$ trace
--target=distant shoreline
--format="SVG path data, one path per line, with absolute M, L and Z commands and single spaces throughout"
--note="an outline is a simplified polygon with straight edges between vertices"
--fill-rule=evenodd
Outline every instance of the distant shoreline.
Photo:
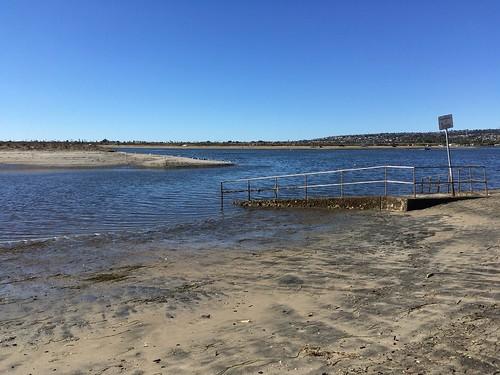
M 258 150 L 271 150 L 275 149 L 292 150 L 362 150 L 389 149 L 422 149 L 426 148 L 440 150 L 445 147 L 444 145 L 440 146 L 359 146 L 355 145 L 349 146 L 301 146 L 295 145 L 287 146 L 283 145 L 275 146 L 256 146 L 216 145 L 212 146 L 202 145 L 188 145 L 184 146 L 174 145 L 142 145 L 106 145 L 101 147 L 112 149 L 142 148 L 145 149 L 232 149 L 239 150 L 243 149 Z M 455 146 L 455 145 L 450 148 L 465 149 L 472 149 L 490 147 L 496 147 L 494 146 Z

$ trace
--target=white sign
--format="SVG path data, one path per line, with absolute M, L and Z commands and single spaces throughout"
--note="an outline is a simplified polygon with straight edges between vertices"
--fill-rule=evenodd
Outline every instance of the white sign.
M 446 115 L 440 116 L 438 118 L 439 126 L 439 130 L 443 130 L 448 129 L 453 127 L 453 118 L 451 114 Z

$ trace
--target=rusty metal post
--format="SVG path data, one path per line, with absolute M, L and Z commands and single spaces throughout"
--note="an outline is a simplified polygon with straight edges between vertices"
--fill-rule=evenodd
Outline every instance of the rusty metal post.
M 343 196 L 343 173 L 341 170 L 340 175 L 340 192 L 342 198 Z
M 470 190 L 471 194 L 473 192 L 473 188 L 472 175 L 472 169 L 473 168 L 469 167 L 469 176 Z
M 485 193 L 487 197 L 489 193 L 488 192 L 487 180 L 486 173 L 486 169 L 487 168 L 483 167 L 484 185 L 485 183 Z
M 223 182 L 221 182 L 220 185 L 220 197 L 221 211 L 223 210 L 224 204 L 224 198 L 223 193 L 224 195 L 223 188 Z
M 431 193 L 432 179 L 431 175 L 429 178 L 428 176 L 428 185 L 429 183 L 428 191 L 429 195 Z
M 416 173 L 415 168 L 414 166 L 412 170 L 413 176 L 413 196 L 416 197 Z
M 387 197 L 387 167 L 384 167 L 384 196 Z
M 461 168 L 458 168 L 458 193 L 461 193 Z
M 440 184 L 441 186 L 440 178 L 442 177 L 438 176 L 437 187 L 437 193 L 440 193 Z
M 308 179 L 306 174 L 305 176 L 305 199 L 307 202 L 308 198 Z

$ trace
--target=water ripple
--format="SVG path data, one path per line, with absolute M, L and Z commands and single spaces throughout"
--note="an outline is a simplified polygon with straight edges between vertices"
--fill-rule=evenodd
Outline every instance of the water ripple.
M 120 232 L 140 233 L 160 227 L 169 227 L 211 219 L 217 220 L 241 214 L 241 210 L 227 203 L 223 215 L 220 210 L 219 183 L 223 180 L 256 176 L 385 164 L 394 164 L 394 160 L 403 165 L 446 165 L 446 152 L 439 150 L 432 151 L 391 149 L 386 150 L 225 150 L 175 150 L 176 155 L 227 160 L 237 163 L 235 167 L 223 168 L 163 170 L 125 169 L 40 171 L 17 171 L 10 168 L 0 169 L 0 240 L 2 244 L 27 240 L 26 246 L 30 246 L 30 241 L 37 240 L 51 241 L 68 236 L 72 238 L 94 238 Z M 500 188 L 500 148 L 454 149 L 453 156 L 456 164 L 480 164 L 488 166 L 490 187 Z M 172 153 L 167 150 L 147 150 L 148 153 Z M 129 150 L 137 153 L 142 150 Z

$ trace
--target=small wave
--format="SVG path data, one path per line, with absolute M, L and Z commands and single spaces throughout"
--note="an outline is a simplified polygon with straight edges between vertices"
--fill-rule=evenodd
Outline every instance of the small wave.
M 4 241 L 0 241 L 0 252 L 11 251 L 36 250 L 42 250 L 49 247 L 54 248 L 58 247 L 63 248 L 81 246 L 97 246 L 101 244 L 112 243 L 126 243 L 131 244 L 172 239 L 177 235 L 183 233 L 190 233 L 209 230 L 217 226 L 221 221 L 226 219 L 226 217 L 221 217 L 217 218 L 202 218 L 189 222 L 166 225 L 158 225 L 142 229 L 125 229 L 101 232 L 74 234 L 65 234 L 53 236 Z

